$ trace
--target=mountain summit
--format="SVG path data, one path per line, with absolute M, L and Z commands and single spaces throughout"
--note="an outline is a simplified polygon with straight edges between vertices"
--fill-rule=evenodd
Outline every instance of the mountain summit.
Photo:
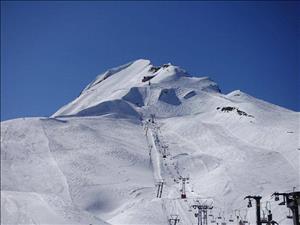
M 202 91 L 207 91 L 220 92 L 217 84 L 205 77 L 202 78 L 191 76 L 184 70 L 169 63 L 159 66 L 153 66 L 149 60 L 141 59 L 109 70 L 101 74 L 81 92 L 80 96 L 70 103 L 58 110 L 53 116 L 77 115 L 86 116 L 107 114 L 108 110 L 113 112 L 122 110 L 122 114 L 134 114 L 134 111 L 140 111 L 135 107 L 150 106 L 148 108 L 163 102 L 171 106 L 184 104 L 185 100 Z M 116 102 L 118 106 L 116 107 Z M 120 105 L 122 106 L 120 110 Z
M 198 202 L 213 204 L 213 209 L 209 212 L 211 221 L 237 223 L 241 220 L 255 223 L 255 208 L 247 209 L 244 197 L 249 194 L 262 196 L 262 210 L 266 211 L 271 205 L 274 220 L 285 225 L 293 222 L 285 217 L 288 210 L 270 200 L 270 195 L 276 191 L 282 192 L 292 190 L 293 187 L 299 188 L 299 124 L 300 114 L 255 98 L 238 90 L 225 94 L 221 93 L 218 85 L 207 77 L 192 76 L 182 69 L 169 63 L 156 67 L 148 60 L 142 59 L 111 69 L 101 74 L 83 90 L 77 98 L 60 109 L 50 117 L 22 118 L 1 122 L 1 224 L 62 224 L 167 225 L 170 218 L 177 216 L 180 220 L 180 224 L 189 225 L 196 224 L 197 219 L 192 205 Z

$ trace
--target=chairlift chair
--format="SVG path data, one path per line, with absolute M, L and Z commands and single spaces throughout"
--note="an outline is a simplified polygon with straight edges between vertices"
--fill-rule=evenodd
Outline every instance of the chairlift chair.
M 271 205 L 270 201 L 266 201 L 265 208 L 267 211 L 271 211 Z
M 240 210 L 236 209 L 235 211 L 235 215 L 237 219 L 238 221 L 241 216 L 240 215 Z
M 268 221 L 266 217 L 265 212 L 266 211 L 262 210 L 263 216 L 261 219 L 262 224 L 263 223 L 267 223 Z
M 247 207 L 249 208 L 252 207 L 252 203 L 250 199 L 249 199 Z
M 249 223 L 247 219 L 248 210 L 247 207 L 244 215 L 244 219 L 243 217 L 242 221 L 244 224 Z
M 244 224 L 249 223 L 247 219 L 247 213 L 244 217 L 244 219 L 242 221 Z
M 290 209 L 289 208 L 289 212 L 287 216 L 288 219 L 293 219 L 293 216 Z
M 212 216 L 211 223 L 216 223 L 216 221 L 213 215 Z
M 283 202 L 282 202 L 277 205 L 285 205 L 286 203 L 285 199 L 284 197 Z

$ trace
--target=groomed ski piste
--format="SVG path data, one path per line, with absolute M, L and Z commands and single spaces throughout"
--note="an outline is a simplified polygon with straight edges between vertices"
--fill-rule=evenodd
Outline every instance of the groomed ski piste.
M 213 207 L 207 214 L 208 224 L 239 224 L 241 220 L 245 224 L 255 224 L 255 207 L 247 208 L 246 195 L 262 195 L 261 209 L 264 216 L 271 209 L 274 220 L 283 225 L 292 224 L 292 220 L 287 218 L 289 211 L 286 206 L 280 206 L 270 195 L 276 191 L 285 192 L 299 190 L 299 154 L 300 150 L 299 137 L 300 114 L 255 98 L 241 91 L 234 91 L 228 94 L 221 93 L 217 84 L 206 77 L 192 76 L 179 67 L 169 64 L 154 67 L 149 60 L 141 59 L 107 71 L 99 76 L 81 92 L 80 96 L 60 109 L 50 117 L 22 118 L 1 122 L 1 224 L 68 224 L 161 225 L 174 224 L 175 218 L 179 219 L 177 225 L 198 225 L 197 210 L 193 205 L 206 204 Z M 184 190 L 187 198 L 181 198 Z

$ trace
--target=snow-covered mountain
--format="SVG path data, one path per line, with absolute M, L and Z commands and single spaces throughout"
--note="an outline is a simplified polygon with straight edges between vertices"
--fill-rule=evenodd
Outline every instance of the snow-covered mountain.
M 217 84 L 208 78 L 189 75 L 186 71 L 169 63 L 161 66 L 153 66 L 150 61 L 141 59 L 107 71 L 99 76 L 85 88 L 75 100 L 61 108 L 49 118 L 22 118 L 1 122 L 1 224 L 113 224 L 166 225 L 171 215 L 177 214 L 182 225 L 196 224 L 195 211 L 189 207 L 197 201 L 213 202 L 214 209 L 210 212 L 215 218 L 219 216 L 229 224 L 237 224 L 237 219 L 230 223 L 228 219 L 239 214 L 250 222 L 255 223 L 254 208 L 247 209 L 244 197 L 249 194 L 263 195 L 262 208 L 265 212 L 271 205 L 274 219 L 283 224 L 292 224 L 291 220 L 286 219 L 287 207 L 278 205 L 270 196 L 274 191 L 288 191 L 295 187 L 299 189 L 299 137 L 300 114 L 252 97 L 240 91 L 234 91 L 228 94 L 222 94 Z M 181 177 L 190 177 L 186 186 L 187 199 L 181 199 Z M 164 182 L 162 198 L 157 198 L 157 182 Z M 210 216 L 209 223 L 214 218 Z

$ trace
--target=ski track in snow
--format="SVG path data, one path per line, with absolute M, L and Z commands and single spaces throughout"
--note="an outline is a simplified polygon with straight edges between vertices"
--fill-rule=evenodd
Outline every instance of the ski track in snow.
M 163 179 L 161 175 L 161 166 L 160 155 L 154 140 L 151 128 L 148 131 L 148 137 L 150 140 L 151 145 L 152 147 L 150 151 L 151 151 L 151 159 L 153 167 L 154 177 L 156 182 L 162 181 Z
M 57 162 L 54 156 L 53 155 L 53 154 L 50 144 L 49 138 L 47 134 L 43 125 L 41 125 L 41 126 L 43 133 L 47 139 L 47 144 L 49 152 L 51 156 L 53 162 L 56 166 L 56 167 L 60 173 L 62 178 L 63 178 L 65 187 L 67 187 L 67 191 L 69 199 L 73 202 L 73 200 L 70 193 L 69 186 L 67 179 L 65 175 L 62 171 Z

